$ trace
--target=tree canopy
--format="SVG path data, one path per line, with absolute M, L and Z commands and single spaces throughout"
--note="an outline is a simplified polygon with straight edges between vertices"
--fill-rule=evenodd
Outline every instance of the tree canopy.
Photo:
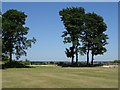
M 85 13 L 85 9 L 81 7 L 74 7 L 70 8 L 67 8 L 60 11 L 59 14 L 61 17 L 61 22 L 62 20 L 65 27 L 66 31 L 64 31 L 62 36 L 64 39 L 63 43 L 70 43 L 73 45 L 69 48 L 68 49 L 67 47 L 65 52 L 67 57 L 72 58 L 72 64 L 74 60 L 74 54 L 76 54 L 76 64 L 78 61 L 78 52 L 83 55 L 86 54 L 87 54 L 87 64 L 89 64 L 89 53 L 91 50 L 92 58 L 91 63 L 93 64 L 94 55 L 102 54 L 107 51 L 105 47 L 104 47 L 107 43 L 108 36 L 104 33 L 106 30 L 107 26 L 104 21 L 104 19 L 100 16 L 93 12 L 94 13 Z
M 59 14 L 61 17 L 61 21 L 63 21 L 63 23 L 66 29 L 66 31 L 64 31 L 62 37 L 64 37 L 64 41 L 62 42 L 67 43 L 71 43 L 72 45 L 68 50 L 67 47 L 65 52 L 67 57 L 73 58 L 72 59 L 72 64 L 74 61 L 74 53 L 76 56 L 76 64 L 78 61 L 78 47 L 80 44 L 79 40 L 80 36 L 81 31 L 82 33 L 82 28 L 84 27 L 82 27 L 84 23 L 83 24 L 84 15 L 85 13 L 84 8 L 80 7 L 81 8 L 74 7 L 70 8 L 67 8 L 60 11 Z
M 2 14 L 0 10 L 0 38 L 2 35 Z
M 27 50 L 29 46 L 30 48 L 32 43 L 35 43 L 36 40 L 33 36 L 33 39 L 27 39 L 26 34 L 27 36 L 29 28 L 25 26 L 25 21 L 27 17 L 27 15 L 23 12 L 17 10 L 11 9 L 7 11 L 2 15 L 2 30 L 3 28 L 2 35 L 2 44 L 3 42 L 2 51 L 3 55 L 8 55 L 10 59 L 10 63 L 12 60 L 12 54 L 16 55 L 17 60 L 18 59 L 22 56 L 20 55 L 25 55 L 27 54 L 26 50 Z
M 93 12 L 94 13 L 86 13 L 85 18 L 85 29 L 83 31 L 84 34 L 82 34 L 82 38 L 81 39 L 83 44 L 82 48 L 84 49 L 82 49 L 84 53 L 87 53 L 87 63 L 89 63 L 89 52 L 91 49 L 92 59 L 91 63 L 93 64 L 94 55 L 103 54 L 105 51 L 106 53 L 106 48 L 104 47 L 107 43 L 106 39 L 108 39 L 108 36 L 104 33 L 106 30 L 107 26 L 104 21 L 102 17 Z

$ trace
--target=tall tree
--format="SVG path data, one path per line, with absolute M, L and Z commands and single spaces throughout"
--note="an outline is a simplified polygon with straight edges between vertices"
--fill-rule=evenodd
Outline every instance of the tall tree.
M 1 38 L 2 34 L 2 14 L 0 9 L 0 60 L 2 60 L 2 36 Z
M 2 14 L 0 9 L 0 38 L 2 35 Z
M 93 64 L 94 56 L 95 55 L 101 54 L 100 55 L 105 53 L 107 50 L 105 47 L 106 44 L 108 44 L 107 39 L 108 39 L 108 35 L 106 34 L 105 33 L 106 29 L 107 31 L 107 26 L 104 21 L 104 19 L 100 16 L 93 12 L 91 15 L 90 13 L 91 17 L 92 15 L 95 20 L 96 20 L 95 24 L 96 22 L 96 26 L 93 30 L 94 33 L 96 33 L 92 35 L 93 43 L 92 41 L 91 51 L 92 57 L 91 64 Z
M 83 30 L 80 38 L 82 43 L 82 47 L 80 47 L 80 51 L 83 55 L 86 54 L 87 54 L 87 66 L 89 63 L 89 55 L 91 48 L 90 49 L 91 45 L 91 36 L 93 32 L 92 33 L 91 26 L 93 29 L 94 25 L 94 23 L 93 26 L 91 25 L 92 23 L 91 21 L 93 21 L 93 22 L 95 21 L 91 20 L 92 18 L 90 18 L 88 14 L 85 14 L 84 21 L 84 29 Z
M 83 49 L 86 54 L 87 52 L 87 65 L 89 62 L 89 51 L 91 50 L 92 57 L 91 64 L 93 64 L 94 56 L 94 55 L 103 54 L 105 51 L 106 53 L 106 48 L 104 47 L 107 43 L 108 36 L 103 32 L 105 32 L 107 27 L 102 17 L 98 15 L 93 12 L 94 13 L 87 13 L 85 19 L 85 25 L 84 34 L 82 36 L 82 40 L 83 44 L 82 51 Z
M 66 31 L 64 31 L 62 37 L 64 37 L 64 41 L 62 42 L 66 43 L 70 43 L 73 45 L 68 49 L 66 49 L 66 52 L 65 52 L 67 56 L 68 57 L 72 58 L 72 65 L 74 62 L 74 55 L 76 55 L 76 63 L 78 63 L 78 46 L 80 45 L 79 40 L 80 34 L 82 31 L 83 22 L 84 14 L 85 13 L 84 8 L 80 7 L 74 7 L 70 8 L 67 8 L 60 11 L 59 14 L 61 17 L 61 22 L 62 20 L 65 27 Z
M 17 59 L 18 59 L 22 56 L 20 55 L 25 55 L 27 54 L 26 51 L 28 48 L 29 46 L 30 48 L 32 43 L 35 43 L 36 40 L 33 36 L 33 39 L 27 39 L 27 37 L 25 35 L 29 34 L 28 33 L 29 28 L 27 27 L 25 27 L 25 21 L 27 17 L 27 15 L 23 12 L 17 10 L 11 9 L 7 11 L 2 15 L 2 29 L 3 27 L 2 36 L 2 41 L 3 45 L 2 43 L 3 46 L 2 51 L 3 55 L 9 55 L 10 61 L 11 63 L 12 59 L 12 54 L 15 54 Z

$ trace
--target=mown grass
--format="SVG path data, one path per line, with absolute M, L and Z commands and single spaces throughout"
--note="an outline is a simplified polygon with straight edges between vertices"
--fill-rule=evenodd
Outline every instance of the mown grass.
M 2 70 L 2 87 L 5 88 L 117 88 L 118 86 L 118 69 L 116 68 L 104 68 L 100 67 L 82 68 L 73 68 L 67 67 L 69 68 L 64 68 L 56 66 L 37 66 L 39 67 L 29 68 L 15 68 Z

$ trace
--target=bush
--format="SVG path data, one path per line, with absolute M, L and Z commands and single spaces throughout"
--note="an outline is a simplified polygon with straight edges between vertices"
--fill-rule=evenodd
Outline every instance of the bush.
M 31 65 L 47 65 L 47 62 L 33 62 L 35 61 L 31 62 Z
M 66 67 L 70 67 L 71 65 L 71 63 L 69 62 L 58 62 L 57 65 L 59 66 Z
M 49 64 L 55 64 L 55 62 L 50 61 Z
M 114 60 L 113 63 L 117 63 L 120 64 L 120 60 Z
M 4 64 L 2 66 L 3 69 L 8 68 L 30 68 L 30 66 L 27 66 L 17 61 L 13 61 L 11 62 L 7 62 Z
M 30 65 L 32 63 L 28 60 L 24 61 L 20 61 L 21 64 L 26 65 Z
M 104 64 L 101 63 L 95 64 L 91 65 L 93 64 L 88 64 L 88 66 L 86 62 L 78 62 L 77 64 L 75 63 L 71 64 L 70 62 L 58 62 L 57 64 L 58 66 L 67 67 L 93 67 L 102 66 Z
M 9 61 L 9 57 L 5 55 L 2 55 L 2 61 Z

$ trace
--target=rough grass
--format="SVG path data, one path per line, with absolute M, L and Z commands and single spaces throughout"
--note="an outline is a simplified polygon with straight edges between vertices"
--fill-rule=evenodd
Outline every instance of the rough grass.
M 3 64 L 2 60 L 1 62 L 0 60 L 0 64 Z
M 31 68 L 15 68 L 2 70 L 2 87 L 5 88 L 117 88 L 118 86 L 118 72 L 117 68 L 105 68 L 99 67 L 85 68 L 64 68 L 56 66 L 37 66 L 39 67 Z

